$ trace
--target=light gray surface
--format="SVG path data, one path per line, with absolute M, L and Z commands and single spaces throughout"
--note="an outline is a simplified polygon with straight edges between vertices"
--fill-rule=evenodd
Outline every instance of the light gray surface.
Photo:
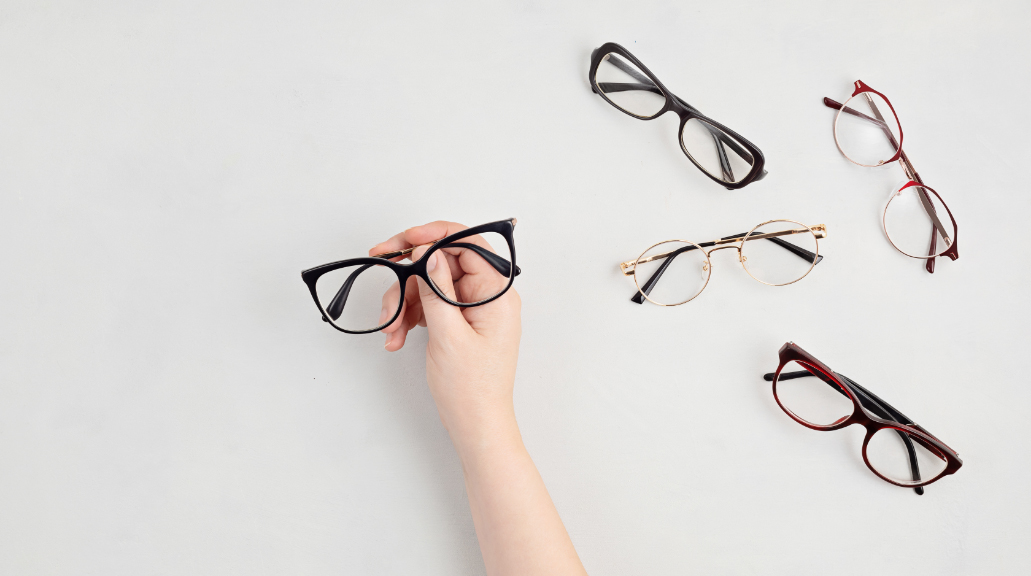
M 461 4 L 170 2 L 159 5 L 3 2 L 0 13 L 0 568 L 3 574 L 477 574 L 483 571 L 457 462 L 424 383 L 422 331 L 398 355 L 383 352 L 381 337 L 340 335 L 321 322 L 297 273 L 308 266 L 354 256 L 407 227 L 442 218 L 473 224 L 516 216 L 524 331 L 515 401 L 525 439 L 590 574 L 1025 574 L 1031 571 L 1028 340 L 1028 141 L 1029 8 L 1026 2 L 813 2 L 658 2 Z M 760 376 L 776 367 L 776 350 L 791 339 L 894 404 L 959 451 L 966 467 L 919 496 L 876 479 L 861 463 L 859 429 L 817 434 L 788 420 Z M 903 171 L 851 166 L 835 149 L 823 96 L 845 98 L 857 77 L 889 95 L 903 122 L 906 149 L 923 178 L 944 196 L 960 222 L 960 260 L 941 262 L 933 276 L 889 247 L 879 227 L 879 209 Z M 615 267 L 657 240 L 679 237 L 700 241 L 741 231 L 772 217 L 828 224 L 824 262 L 800 284 L 774 289 L 750 280 L 728 251 L 714 254 L 714 279 L 699 299 L 677 309 L 631 305 L 632 284 Z M 610 39 L 632 50 L 678 95 L 755 142 L 767 155 L 768 179 L 733 193 L 708 182 L 679 152 L 673 115 L 646 124 L 621 114 L 591 93 L 585 81 L 590 51 Z

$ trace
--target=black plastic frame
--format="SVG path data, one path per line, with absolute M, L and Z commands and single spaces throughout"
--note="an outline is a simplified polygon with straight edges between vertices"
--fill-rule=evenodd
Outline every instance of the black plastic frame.
M 730 190 L 739 189 L 766 176 L 764 157 L 760 149 L 736 132 L 706 116 L 682 99 L 675 95 L 639 60 L 619 44 L 609 42 L 596 49 L 592 53 L 589 75 L 589 80 L 592 90 L 617 109 L 632 117 L 643 120 L 652 120 L 670 111 L 675 112 L 680 118 L 678 141 L 682 150 L 692 163 L 704 174 L 715 182 Z M 645 117 L 633 114 L 620 107 L 607 97 L 597 84 L 596 72 L 605 55 L 613 53 L 625 58 L 639 68 L 658 89 L 666 99 L 665 105 L 654 115 Z M 737 143 L 725 138 L 721 138 L 719 152 L 724 173 L 730 168 L 722 146 L 726 145 L 743 157 L 750 155 L 753 159 L 751 171 L 738 182 L 729 182 L 715 177 L 702 167 L 691 155 L 683 143 L 683 131 L 686 124 L 690 119 L 697 119 L 731 136 L 744 146 L 746 150 L 741 150 Z
M 433 243 L 420 259 L 407 265 L 390 260 L 405 255 L 406 251 L 391 252 L 369 257 L 354 258 L 326 264 L 305 270 L 301 274 L 302 279 L 308 287 L 311 295 L 324 320 L 338 330 L 350 334 L 364 334 L 376 332 L 394 322 L 400 313 L 404 303 L 407 280 L 414 275 L 422 278 L 441 299 L 454 306 L 465 308 L 483 305 L 498 299 L 510 289 L 515 279 L 522 271 L 516 264 L 516 255 L 514 239 L 515 218 L 475 226 L 445 237 Z M 386 322 L 374 328 L 356 331 L 343 328 L 330 319 L 333 315 L 326 311 L 320 302 L 316 290 L 316 283 L 321 276 L 331 271 L 357 265 L 382 265 L 392 270 L 398 278 L 400 292 L 397 311 Z M 490 259 L 487 252 L 477 252 L 488 260 L 495 269 L 509 265 L 514 267 L 505 288 L 492 297 L 473 303 L 460 303 L 449 298 L 430 280 L 426 268 L 427 258 L 436 251 L 455 245 L 457 240 L 489 232 L 496 232 L 506 239 L 511 257 L 511 262 L 495 255 L 495 259 Z M 345 300 L 349 289 L 350 277 L 341 288 L 334 303 L 342 296 Z M 461 243 L 462 248 L 479 248 L 471 244 Z

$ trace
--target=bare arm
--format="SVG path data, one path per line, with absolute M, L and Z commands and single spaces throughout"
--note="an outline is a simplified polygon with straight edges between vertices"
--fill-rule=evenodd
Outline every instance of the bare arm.
M 520 297 L 513 289 L 494 302 L 478 307 L 460 309 L 441 300 L 422 280 L 412 279 L 406 289 L 404 308 L 396 321 L 385 329 L 387 351 L 396 351 L 403 347 L 408 332 L 418 325 L 427 326 L 429 335 L 426 353 L 428 383 L 440 416 L 460 458 L 475 529 L 488 575 L 579 575 L 586 574 L 541 477 L 522 442 L 513 408 L 513 392 L 520 334 Z M 491 294 L 491 282 L 497 272 L 482 259 L 469 254 L 463 247 L 439 251 L 428 264 L 430 276 L 446 295 L 463 294 L 465 301 L 476 301 L 477 290 Z M 416 247 L 411 257 L 417 261 L 432 242 L 466 227 L 455 223 L 436 222 L 408 230 L 370 250 L 370 254 Z M 388 309 L 396 302 L 399 291 L 395 286 L 383 298 Z

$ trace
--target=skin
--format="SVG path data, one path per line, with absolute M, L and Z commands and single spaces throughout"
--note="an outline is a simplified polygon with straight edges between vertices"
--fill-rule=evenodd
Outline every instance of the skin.
M 385 349 L 393 353 L 404 347 L 408 333 L 417 326 L 427 327 L 426 369 L 428 384 L 442 421 L 461 460 L 466 490 L 483 559 L 489 576 L 574 575 L 586 574 L 540 475 L 523 444 L 514 413 L 513 392 L 520 335 L 520 296 L 511 288 L 501 298 L 486 305 L 461 309 L 440 299 L 422 279 L 412 277 L 406 287 L 402 314 L 383 331 L 386 335 Z M 507 281 L 471 251 L 445 248 L 434 253 L 427 262 L 432 281 L 452 300 L 472 302 L 496 293 Z M 439 221 L 406 230 L 369 250 L 371 255 L 418 246 L 410 256 L 413 262 L 422 257 L 433 242 L 467 228 L 457 223 Z M 383 321 L 396 309 L 400 289 L 396 284 L 384 296 Z M 479 236 L 461 240 L 490 246 Z

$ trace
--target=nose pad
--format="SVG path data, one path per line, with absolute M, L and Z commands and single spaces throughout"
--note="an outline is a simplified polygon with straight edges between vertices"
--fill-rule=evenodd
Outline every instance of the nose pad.
M 747 260 L 747 257 L 742 254 L 739 253 L 739 260 L 742 264 L 743 263 Z
M 701 274 L 701 278 L 704 279 L 708 276 L 709 272 L 709 266 L 708 262 L 703 262 L 701 269 L 702 270 Z

